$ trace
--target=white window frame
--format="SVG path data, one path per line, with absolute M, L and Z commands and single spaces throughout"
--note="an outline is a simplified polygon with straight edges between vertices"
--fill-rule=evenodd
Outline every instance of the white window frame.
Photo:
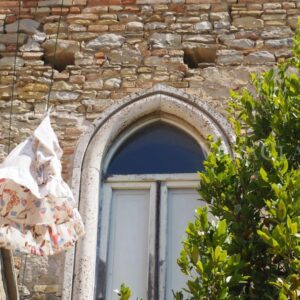
M 150 257 L 155 255 L 155 225 L 156 215 L 155 217 L 156 209 L 156 193 L 157 195 L 156 184 L 153 182 L 139 182 L 127 180 L 119 181 L 110 181 L 108 178 L 103 185 L 103 189 L 102 204 L 100 216 L 99 245 L 99 259 L 106 264 L 106 268 L 108 265 L 108 258 L 109 236 L 111 220 L 112 198 L 113 190 L 149 190 L 150 194 L 149 213 L 150 213 L 148 222 L 149 222 L 148 229 L 149 227 L 149 243 L 148 241 L 149 256 L 147 266 L 148 264 L 148 287 L 155 278 L 151 278 L 154 273 L 154 267 L 150 261 Z M 107 278 L 105 278 L 105 286 L 102 286 L 103 295 L 106 294 Z
M 197 189 L 199 185 L 199 179 L 197 174 L 185 173 L 177 174 L 156 174 L 134 175 L 114 175 L 106 178 L 102 185 L 102 194 L 100 195 L 102 204 L 100 216 L 99 249 L 99 259 L 107 266 L 108 257 L 109 231 L 111 211 L 110 212 L 113 190 L 125 189 L 131 189 L 135 190 L 142 189 L 150 189 L 149 230 L 149 236 L 148 281 L 148 288 L 153 289 L 148 291 L 148 300 L 152 300 L 165 299 L 166 291 L 166 252 L 167 242 L 166 238 L 167 224 L 167 220 L 168 190 L 172 188 L 175 189 Z M 159 210 L 159 233 L 158 231 L 156 222 L 157 218 L 156 214 Z M 156 238 L 159 238 L 159 249 L 156 249 Z M 101 286 L 101 290 L 105 295 L 105 286 Z M 160 191 L 157 191 L 158 181 L 160 184 Z M 150 261 L 152 256 L 155 261 Z M 161 200 L 157 203 L 157 197 Z M 159 202 L 159 207 L 156 206 Z M 108 284 L 105 281 L 104 285 Z M 157 299 L 157 293 L 159 298 Z

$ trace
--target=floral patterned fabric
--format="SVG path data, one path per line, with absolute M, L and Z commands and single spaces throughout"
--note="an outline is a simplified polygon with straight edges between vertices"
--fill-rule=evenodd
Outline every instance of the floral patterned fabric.
M 33 135 L 13 149 L 6 159 L 0 166 L 0 247 L 11 249 L 34 255 L 52 255 L 73 246 L 84 231 L 83 223 L 76 206 L 71 190 L 63 180 L 61 174 L 61 161 L 62 151 L 59 145 L 58 140 L 51 126 L 48 114 L 35 131 Z

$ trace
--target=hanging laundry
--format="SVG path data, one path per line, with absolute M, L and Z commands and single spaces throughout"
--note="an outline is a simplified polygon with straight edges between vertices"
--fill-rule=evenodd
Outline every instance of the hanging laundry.
M 76 206 L 72 192 L 61 176 L 61 161 L 62 151 L 59 145 L 58 140 L 51 126 L 48 114 L 34 132 L 33 135 L 13 149 L 6 159 L 0 166 L 0 247 L 16 250 L 25 253 L 36 255 L 52 255 L 73 246 L 84 231 L 83 222 Z

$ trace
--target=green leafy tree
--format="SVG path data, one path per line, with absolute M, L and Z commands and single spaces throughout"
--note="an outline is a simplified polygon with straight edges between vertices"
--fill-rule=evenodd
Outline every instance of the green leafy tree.
M 247 299 L 300 299 L 300 126 L 300 34 L 298 30 L 294 44 L 294 57 L 258 77 L 253 75 L 253 83 L 256 89 L 255 96 L 245 89 L 241 94 L 233 93 L 230 108 L 230 119 L 236 135 L 236 140 L 232 147 L 233 155 L 227 154 L 222 150 L 220 141 L 214 142 L 210 138 L 211 146 L 210 153 L 204 164 L 205 170 L 199 174 L 201 182 L 199 193 L 202 199 L 208 204 L 208 208 L 199 208 L 196 212 L 195 220 L 189 224 L 186 230 L 187 237 L 183 243 L 183 249 L 178 260 L 181 271 L 188 276 L 187 284 L 183 291 L 174 294 L 175 300 L 188 299 L 192 300 Z M 210 213 L 217 218 L 212 221 L 208 221 Z

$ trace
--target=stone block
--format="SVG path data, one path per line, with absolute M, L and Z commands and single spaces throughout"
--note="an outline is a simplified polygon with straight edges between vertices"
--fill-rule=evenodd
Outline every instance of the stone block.
M 285 2 L 282 3 L 282 8 L 287 9 L 292 9 L 296 7 L 296 3 L 289 1 Z
M 212 27 L 212 23 L 208 21 L 201 21 L 203 22 L 199 22 L 194 25 L 194 28 L 196 32 L 203 33 L 211 31 L 213 29 Z
M 51 23 L 46 23 L 43 28 L 45 33 L 49 35 L 52 34 L 57 34 L 57 32 L 62 33 L 67 33 L 68 31 L 68 25 L 64 22 L 53 22 Z M 58 29 L 58 24 L 59 26 L 59 32 Z
M 230 29 L 231 24 L 230 23 L 229 21 L 215 21 L 214 24 L 214 28 L 215 30 Z
M 87 30 L 86 26 L 81 25 L 77 24 L 72 24 L 68 26 L 68 31 L 71 32 L 86 32 Z M 93 30 L 88 30 L 91 31 Z
M 49 7 L 39 7 L 37 8 L 31 8 L 30 13 L 33 15 L 40 15 L 38 16 L 46 15 L 50 14 L 50 10 L 51 11 Z
M 28 84 L 23 87 L 23 91 L 28 92 L 48 92 L 49 90 L 49 86 L 47 84 L 35 83 L 30 83 Z
M 267 40 L 265 42 L 265 46 L 268 48 L 279 48 L 277 49 L 284 48 L 291 48 L 293 45 L 293 38 L 287 38 L 283 39 L 279 39 Z
M 261 37 L 264 39 L 277 39 L 282 38 L 289 37 L 293 36 L 293 31 L 289 28 L 291 27 L 284 26 L 286 27 L 279 26 L 281 27 L 268 27 L 263 30 L 261 34 Z
M 91 32 L 103 32 L 108 31 L 108 27 L 109 29 L 108 25 L 101 25 L 97 24 L 95 25 L 89 25 L 88 27 L 88 31 Z
M 207 3 L 201 3 L 197 4 L 188 4 L 186 5 L 186 9 L 189 11 L 206 11 L 210 10 L 211 6 L 211 4 Z
M 238 39 L 246 39 L 257 40 L 259 37 L 259 32 L 255 30 L 248 30 L 246 31 L 242 30 L 244 31 L 240 31 L 236 33 L 235 34 L 235 38 Z
M 274 10 L 279 9 L 283 6 L 282 5 L 281 3 L 264 3 L 263 6 L 264 9 L 269 10 Z
M 72 0 L 42 0 L 38 1 L 38 6 L 41 7 L 47 7 L 62 6 L 60 5 L 67 6 L 72 6 Z
M 86 46 L 88 49 L 95 50 L 100 50 L 104 48 L 115 49 L 115 48 L 119 48 L 124 44 L 125 40 L 125 39 L 123 36 L 110 33 L 106 34 L 104 34 L 98 37 L 93 40 L 89 41 Z
M 118 16 L 115 14 L 107 13 L 109 14 L 101 14 L 99 18 L 101 20 L 118 20 Z
M 248 10 L 261 10 L 263 6 L 261 5 L 263 4 L 257 3 L 249 3 L 247 6 Z
M 146 23 L 144 27 L 144 30 L 148 31 L 149 29 L 149 31 L 154 30 L 162 30 L 167 28 L 167 24 L 166 24 L 162 22 L 152 22 L 150 23 Z
M 43 32 L 36 31 L 32 37 L 33 41 L 38 42 L 36 43 L 41 43 L 45 41 L 46 37 L 46 34 Z
M 70 84 L 65 81 L 56 81 L 53 83 L 52 90 L 65 91 L 70 91 L 75 90 L 81 88 L 78 85 L 74 84 Z
M 78 66 L 88 66 L 93 65 L 95 64 L 95 60 L 94 57 L 88 54 L 84 54 L 80 52 L 77 52 L 75 55 L 75 65 Z
M 85 20 L 98 20 L 99 18 L 97 14 L 88 13 L 84 13 L 82 14 L 69 14 L 67 17 L 67 21 L 78 20 L 76 19 Z
M 79 42 L 84 41 L 88 41 L 97 37 L 98 35 L 97 33 L 89 32 L 73 32 L 71 36 L 72 40 L 78 41 Z
M 73 5 L 86 6 L 87 2 L 87 0 L 73 0 Z
M 52 91 L 50 94 L 50 100 L 67 101 L 74 101 L 78 99 L 80 95 L 79 93 L 75 92 L 57 91 Z
M 230 40 L 225 40 L 224 43 L 227 46 L 231 48 L 243 50 L 248 49 L 255 47 L 255 42 L 253 40 L 247 39 L 232 39 L 234 40 L 228 39 Z
M 95 81 L 88 81 L 84 82 L 83 88 L 85 89 L 83 90 L 102 90 L 103 86 L 103 80 L 99 79 Z
M 272 26 L 285 26 L 286 24 L 286 20 L 266 20 L 265 22 L 264 20 L 265 27 Z
M 248 10 L 244 11 L 240 11 L 239 13 L 240 17 L 253 17 L 260 18 L 264 11 L 260 10 Z
M 42 52 L 23 52 L 22 57 L 23 59 L 28 60 L 28 59 L 31 60 L 37 60 L 36 63 L 42 64 L 41 65 L 45 63 L 43 61 L 39 61 L 38 63 L 38 60 L 39 60 L 43 57 L 44 53 Z M 28 62 L 29 61 L 26 61 L 26 65 Z
M 115 25 L 110 25 L 109 27 L 109 31 L 116 32 L 125 31 L 126 26 L 123 24 L 119 24 Z M 105 26 L 107 25 L 102 25 Z
M 201 21 L 200 17 L 178 17 L 177 20 L 178 23 L 196 23 Z
M 142 31 L 144 27 L 143 23 L 134 21 L 133 22 L 129 22 L 126 27 L 128 29 L 126 30 L 133 31 Z
M 108 58 L 111 64 L 117 64 L 126 66 L 127 65 L 138 66 L 142 60 L 142 56 L 140 51 L 138 50 L 125 47 L 125 48 L 117 50 L 113 50 L 108 53 Z
M 0 3 L 0 7 L 8 8 L 10 7 L 14 7 L 12 8 L 18 7 L 18 3 L 19 5 L 18 1 L 1 1 Z
M 241 52 L 234 50 L 218 50 L 217 53 L 217 64 L 224 65 L 237 65 L 242 63 L 243 61 L 243 55 Z
M 228 3 L 223 3 L 225 2 L 221 3 L 212 4 L 211 9 L 212 12 L 227 12 L 229 8 Z
M 3 67 L 8 67 L 8 66 L 13 68 L 13 67 L 16 61 L 16 66 L 19 67 L 20 67 L 24 66 L 24 62 L 25 63 L 23 59 L 18 57 L 17 57 L 15 62 L 15 57 L 4 57 L 0 59 L 0 68 Z
M 271 53 L 267 51 L 261 51 L 257 52 L 253 52 L 246 56 L 244 60 L 245 64 L 256 65 L 267 64 L 271 64 L 275 63 L 275 56 Z
M 298 27 L 298 16 L 291 16 L 293 17 L 288 17 L 288 24 L 292 29 L 296 30 Z
M 87 13 L 100 14 L 108 12 L 108 6 L 102 5 L 100 6 L 88 6 L 82 10 L 82 13 Z
M 24 20 L 17 21 L 13 23 L 9 24 L 6 25 L 5 28 L 6 33 L 16 33 L 18 29 L 18 25 L 19 27 L 19 32 L 21 32 L 29 34 L 33 34 L 40 27 L 40 23 L 34 20 L 30 19 L 22 19 Z
M 240 18 L 236 18 L 233 22 L 232 24 L 236 27 L 239 28 L 243 28 L 247 30 L 250 29 L 255 29 L 262 28 L 264 24 L 263 20 L 252 17 L 244 17 Z
M 8 33 L 4 34 L 0 34 L 0 43 L 7 45 L 10 44 L 16 44 L 18 40 L 18 44 L 20 45 L 23 45 L 26 41 L 28 36 L 26 34 L 22 33 L 21 32 L 18 36 L 18 38 L 16 33 Z
M 262 14 L 262 19 L 265 21 L 280 20 L 285 20 L 286 18 L 286 14 L 264 14 L 263 16 Z
M 30 38 L 26 44 L 21 47 L 20 46 L 20 51 L 23 52 L 41 52 L 43 50 L 40 46 L 40 44 L 36 42 L 31 39 Z
M 110 89 L 117 89 L 121 87 L 122 81 L 121 79 L 117 78 L 111 78 L 107 80 L 104 83 L 104 88 L 112 90 Z
M 199 34 L 197 35 L 183 35 L 183 42 L 203 43 L 206 44 L 206 43 L 210 44 L 215 43 L 216 40 L 214 36 L 212 35 Z
M 83 75 L 73 75 L 71 76 L 70 77 L 70 83 L 81 84 L 85 82 L 85 76 Z
M 228 12 L 213 12 L 211 13 L 210 14 L 210 20 L 213 21 L 230 21 L 230 17 Z
M 181 37 L 179 34 L 163 33 L 153 33 L 150 39 L 150 43 L 153 49 L 164 48 L 170 49 L 168 48 L 175 48 L 180 46 L 181 42 Z
M 165 62 L 166 61 L 162 58 L 157 56 L 149 56 L 151 57 L 146 57 L 144 60 L 145 67 L 146 66 L 152 66 L 150 67 L 156 66 L 160 66 L 164 64 Z

